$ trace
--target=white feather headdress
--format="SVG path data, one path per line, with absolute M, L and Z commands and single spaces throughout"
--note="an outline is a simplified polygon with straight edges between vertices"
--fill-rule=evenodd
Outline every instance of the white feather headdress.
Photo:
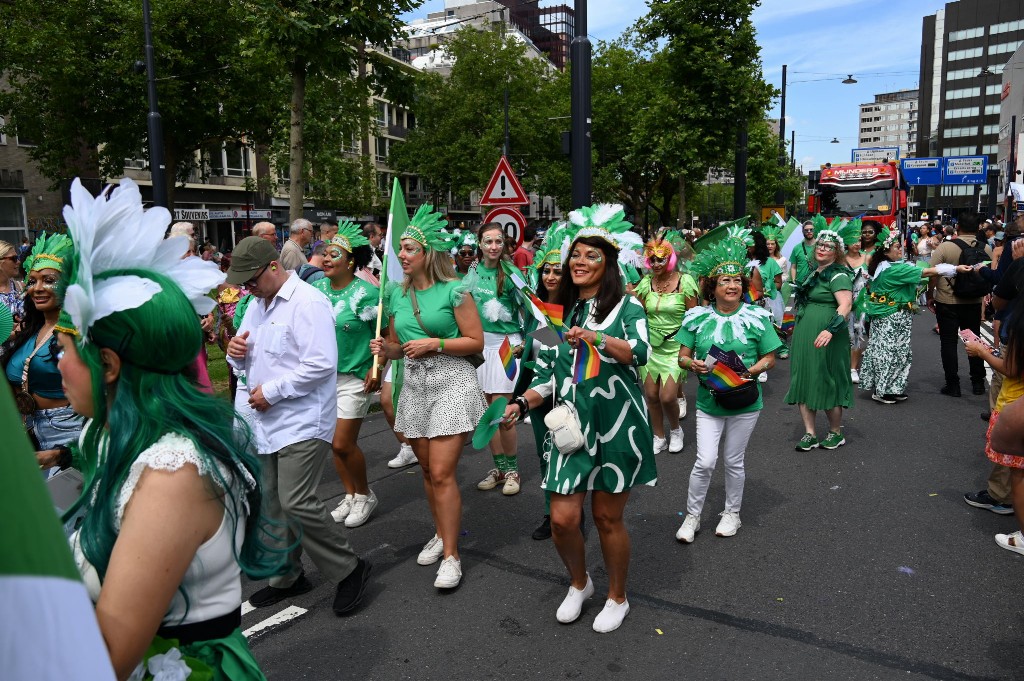
M 640 255 L 643 245 L 643 240 L 641 236 L 632 231 L 632 224 L 626 221 L 623 207 L 618 204 L 596 204 L 578 209 L 569 213 L 570 224 L 578 229 L 568 241 L 572 242 L 581 237 L 598 237 L 604 239 L 619 251 L 619 262 L 635 265 L 639 265 L 641 259 Z
M 170 212 L 161 206 L 144 210 L 138 186 L 130 179 L 122 179 L 120 184 L 94 198 L 76 177 L 71 187 L 71 205 L 64 208 L 63 215 L 75 245 L 75 263 L 73 276 L 65 296 L 64 307 L 84 339 L 95 322 L 113 313 L 140 307 L 161 291 L 161 285 L 151 279 L 135 275 L 119 275 L 99 279 L 100 275 L 113 270 L 134 269 L 154 271 L 170 278 L 180 287 L 198 314 L 208 314 L 216 304 L 207 294 L 226 279 L 215 263 L 195 257 L 181 258 L 188 249 L 188 238 L 180 236 L 164 240 L 164 233 L 171 220 Z

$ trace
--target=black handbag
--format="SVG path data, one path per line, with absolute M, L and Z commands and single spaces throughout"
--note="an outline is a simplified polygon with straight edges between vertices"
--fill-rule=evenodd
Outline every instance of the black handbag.
M 756 380 L 750 380 L 739 386 L 723 390 L 718 390 L 706 384 L 703 380 L 699 378 L 700 384 L 709 391 L 717 404 L 725 410 L 736 411 L 753 405 L 759 397 L 759 393 Z

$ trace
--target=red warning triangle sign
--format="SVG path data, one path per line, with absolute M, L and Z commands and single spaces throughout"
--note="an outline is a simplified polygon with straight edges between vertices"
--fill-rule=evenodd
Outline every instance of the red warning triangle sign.
M 506 158 L 503 154 L 486 188 L 480 202 L 481 206 L 525 205 L 531 203 Z

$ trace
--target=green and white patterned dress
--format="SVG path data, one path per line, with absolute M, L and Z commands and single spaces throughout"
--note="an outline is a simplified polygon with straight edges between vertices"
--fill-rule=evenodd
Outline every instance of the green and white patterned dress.
M 905 262 L 880 262 L 874 276 L 858 298 L 857 306 L 871 321 L 871 331 L 860 371 L 861 382 L 860 387 L 880 395 L 905 395 L 912 360 L 911 337 L 913 315 L 919 287 L 922 282 L 921 269 Z
M 547 472 L 542 485 L 545 490 L 564 495 L 593 490 L 620 494 L 639 484 L 656 485 L 657 473 L 653 449 L 653 438 L 646 403 L 638 384 L 637 367 L 645 365 L 650 355 L 646 314 L 640 302 L 630 295 L 626 295 L 601 323 L 593 318 L 594 301 L 578 301 L 566 323 L 628 341 L 633 351 L 633 364 L 622 364 L 598 351 L 601 371 L 598 376 L 573 386 L 572 380 L 575 350 L 566 343 L 539 351 L 531 389 L 548 398 L 557 389 L 556 401 L 570 401 L 578 412 L 585 440 L 584 448 L 570 455 L 561 455 L 548 439 L 543 453 L 548 462 Z

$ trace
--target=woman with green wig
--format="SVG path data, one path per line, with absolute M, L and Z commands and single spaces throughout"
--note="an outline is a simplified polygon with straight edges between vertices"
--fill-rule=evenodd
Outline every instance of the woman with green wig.
M 86 488 L 68 516 L 84 506 L 86 514 L 80 529 L 71 540 L 76 562 L 95 605 L 97 618 L 118 679 L 154 678 L 264 679 L 240 631 L 241 571 L 256 579 L 275 573 L 280 563 L 262 545 L 260 474 L 247 427 L 236 427 L 236 415 L 228 403 L 198 391 L 188 371 L 204 339 L 197 314 L 209 313 L 214 301 L 206 294 L 225 278 L 213 263 L 179 256 L 186 246 L 184 237 L 162 240 L 170 215 L 163 207 L 144 211 L 138 187 L 130 180 L 94 199 L 76 178 L 64 216 L 76 245 L 64 313 L 56 328 L 61 351 L 60 369 L 72 408 L 90 419 L 74 451 L 62 450 L 58 458 L 61 466 L 72 463 L 82 471 Z

